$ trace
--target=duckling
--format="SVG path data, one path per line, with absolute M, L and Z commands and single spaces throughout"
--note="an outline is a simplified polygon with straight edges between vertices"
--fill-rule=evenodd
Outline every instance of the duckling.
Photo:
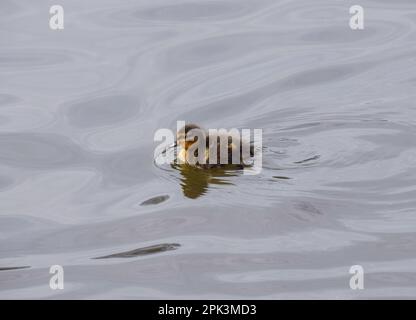
M 217 166 L 232 165 L 241 168 L 244 166 L 243 151 L 242 153 L 243 144 L 249 142 L 240 141 L 239 136 L 233 139 L 233 135 L 228 135 L 220 134 L 210 138 L 209 134 L 203 129 L 197 125 L 193 124 L 187 124 L 178 131 L 176 145 L 181 148 L 177 154 L 177 160 L 183 164 L 194 164 L 204 168 L 219 167 Z M 221 159 L 220 147 L 222 141 L 226 141 L 227 145 L 226 164 Z M 237 152 L 238 152 L 239 159 L 237 164 L 232 162 L 232 155 Z M 216 153 L 216 161 L 210 161 L 210 153 L 215 154 L 212 148 L 217 148 Z M 254 148 L 252 144 L 250 144 L 250 156 L 254 156 Z M 198 157 L 198 151 L 200 149 L 205 153 Z M 191 163 L 193 158 L 198 158 L 197 163 Z M 239 141 L 239 146 L 234 142 L 235 140 Z

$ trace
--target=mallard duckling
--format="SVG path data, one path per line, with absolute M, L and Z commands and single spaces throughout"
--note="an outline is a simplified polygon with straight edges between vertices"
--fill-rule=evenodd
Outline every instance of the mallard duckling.
M 177 167 L 181 175 L 181 181 L 180 185 L 182 189 L 184 196 L 191 199 L 195 199 L 207 193 L 211 185 L 233 185 L 229 178 L 243 173 L 239 170 L 229 170 L 225 166 L 210 167 L 209 170 L 205 170 L 196 166 L 185 164 Z
M 214 136 L 210 136 L 206 131 L 197 125 L 193 124 L 187 124 L 178 131 L 176 144 L 180 149 L 177 155 L 177 163 L 186 164 L 191 164 L 206 168 L 228 165 L 232 165 L 240 167 L 244 167 L 243 150 L 243 144 L 248 142 L 241 141 L 239 135 L 228 134 L 226 135 L 220 133 Z M 226 154 L 221 160 L 221 152 L 220 154 L 221 144 L 225 142 L 226 144 Z M 250 144 L 249 149 L 250 156 L 254 155 L 254 149 L 252 144 Z M 211 155 L 215 155 L 215 151 L 211 149 L 216 148 L 216 158 L 213 162 Z M 233 164 L 233 153 L 239 156 Z M 198 150 L 202 150 L 204 153 L 200 157 L 198 154 Z M 196 163 L 194 160 L 197 158 Z

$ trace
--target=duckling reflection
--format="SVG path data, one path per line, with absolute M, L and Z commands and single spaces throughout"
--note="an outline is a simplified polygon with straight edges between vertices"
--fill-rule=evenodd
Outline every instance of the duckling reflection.
M 208 190 L 210 185 L 232 185 L 232 183 L 225 178 L 240 175 L 241 171 L 239 170 L 227 169 L 223 167 L 218 167 L 207 169 L 203 169 L 199 167 L 186 164 L 181 165 L 172 165 L 172 167 L 178 169 L 182 176 L 180 184 L 183 192 L 184 196 L 191 199 L 195 199 L 205 194 Z
M 224 137 L 218 136 L 214 141 L 210 141 L 209 137 L 203 129 L 194 124 L 186 124 L 178 133 L 176 144 L 179 149 L 176 160 L 172 166 L 180 171 L 182 176 L 181 181 L 181 185 L 183 193 L 186 197 L 193 199 L 197 198 L 206 193 L 210 185 L 228 185 L 233 184 L 225 179 L 228 177 L 239 175 L 244 167 L 242 147 L 243 142 L 239 142 L 240 145 L 236 144 L 231 136 Z M 226 141 L 227 145 L 226 163 L 221 165 L 220 146 L 221 140 Z M 238 163 L 232 164 L 232 156 L 235 151 L 239 152 L 239 156 Z M 216 157 L 215 161 L 210 160 L 211 148 L 216 148 Z M 203 144 L 205 148 L 204 154 L 199 155 L 197 146 Z M 198 159 L 195 163 L 191 163 L 190 160 L 193 156 Z M 250 157 L 254 152 L 253 146 L 250 144 Z M 191 131 L 197 134 L 189 136 Z
M 249 142 L 241 140 L 240 139 L 239 135 L 220 134 L 210 137 L 205 130 L 194 124 L 188 124 L 179 130 L 176 142 L 176 146 L 180 148 L 175 163 L 180 164 L 189 164 L 198 166 L 205 169 L 210 168 L 228 166 L 232 165 L 236 169 L 242 169 L 247 158 L 254 156 L 254 146 Z M 245 156 L 243 150 L 243 145 L 246 144 L 249 148 L 249 155 Z M 222 143 L 226 144 L 226 151 L 225 157 L 221 155 Z M 203 150 L 203 154 L 198 154 L 200 146 Z M 194 162 L 192 161 L 196 158 L 198 159 Z M 214 158 L 211 158 L 212 154 Z

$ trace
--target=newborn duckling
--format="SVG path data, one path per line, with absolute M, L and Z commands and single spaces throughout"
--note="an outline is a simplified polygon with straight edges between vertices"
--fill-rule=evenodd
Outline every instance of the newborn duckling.
M 241 141 L 239 136 L 231 135 L 229 134 L 225 135 L 220 133 L 217 135 L 210 138 L 209 134 L 205 130 L 194 124 L 187 124 L 178 131 L 176 145 L 181 148 L 177 154 L 177 162 L 184 164 L 193 164 L 205 168 L 216 167 L 224 165 L 233 165 L 241 168 L 244 166 L 243 157 L 243 144 L 248 142 Z M 221 159 L 220 147 L 222 140 L 226 142 L 227 153 L 225 159 Z M 254 148 L 251 143 L 249 146 L 249 153 L 251 157 L 254 155 Z M 216 147 L 216 157 L 215 161 L 210 160 L 210 154 L 215 154 L 215 150 L 211 150 Z M 233 164 L 232 158 L 234 152 L 239 156 Z M 204 154 L 200 156 L 198 154 L 198 150 L 204 151 Z M 239 142 L 237 145 L 235 141 Z

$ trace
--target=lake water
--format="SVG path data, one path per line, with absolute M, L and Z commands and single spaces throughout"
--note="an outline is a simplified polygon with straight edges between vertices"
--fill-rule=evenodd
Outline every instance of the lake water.
M 51 1 L 0 1 L 0 298 L 98 299 L 103 298 L 194 298 L 278 299 L 287 298 L 416 298 L 416 2 L 412 0 L 315 1 L 239 0 L 139 0 L 59 0 L 65 11 L 65 29 L 53 31 L 49 27 Z M 259 128 L 263 130 L 263 171 L 258 175 L 243 175 L 239 172 L 184 170 L 154 165 L 154 132 L 160 128 L 176 129 L 176 120 L 198 123 L 207 128 Z M 365 11 L 365 30 L 353 30 L 349 27 L 350 5 L 361 4 Z M 63 265 L 65 290 L 51 290 L 49 269 L 53 265 Z M 364 268 L 364 290 L 350 290 L 350 269 L 355 264 Z

